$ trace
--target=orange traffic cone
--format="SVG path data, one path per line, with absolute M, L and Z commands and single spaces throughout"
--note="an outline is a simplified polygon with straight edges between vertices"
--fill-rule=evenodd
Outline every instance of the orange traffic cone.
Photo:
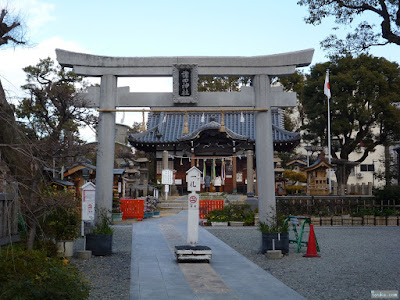
M 314 225 L 310 224 L 310 230 L 308 243 L 307 247 L 307 251 L 305 255 L 302 256 L 304 257 L 321 257 L 317 252 L 315 237 L 313 226 Z

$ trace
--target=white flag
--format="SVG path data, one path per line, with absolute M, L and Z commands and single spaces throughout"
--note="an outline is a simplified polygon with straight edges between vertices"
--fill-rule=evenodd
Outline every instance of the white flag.
M 244 117 L 243 112 L 241 112 L 240 121 L 242 123 L 246 122 L 245 121 Z
M 203 114 L 202 114 L 200 122 L 203 123 L 205 122 L 205 115 L 203 111 Z
M 331 98 L 331 94 L 329 82 L 329 70 L 327 70 L 326 75 L 324 86 L 324 94 L 327 96 L 328 100 Z

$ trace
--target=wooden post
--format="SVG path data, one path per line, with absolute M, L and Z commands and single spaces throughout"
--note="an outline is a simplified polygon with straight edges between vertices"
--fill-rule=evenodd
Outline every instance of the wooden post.
M 195 165 L 195 154 L 191 154 L 191 167 L 194 167 Z
M 232 158 L 233 172 L 232 179 L 233 189 L 233 193 L 237 193 L 237 187 L 236 174 L 237 170 L 236 161 L 236 154 L 233 154 Z

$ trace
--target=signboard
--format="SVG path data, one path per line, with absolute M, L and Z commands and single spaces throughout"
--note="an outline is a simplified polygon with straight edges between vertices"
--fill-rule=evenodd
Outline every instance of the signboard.
M 195 192 L 193 192 L 188 195 L 188 219 L 187 242 L 192 245 L 196 244 L 198 240 L 198 236 L 199 216 L 199 195 Z
M 173 183 L 173 171 L 169 169 L 166 169 L 162 170 L 162 184 L 165 185 L 172 185 Z
M 198 103 L 199 94 L 198 93 L 198 66 L 195 64 L 174 64 L 172 72 L 173 78 L 173 102 L 181 104 L 182 103 Z
M 95 186 L 93 183 L 89 182 L 82 186 L 82 221 L 92 221 L 94 220 L 95 210 Z
M 194 167 L 193 167 L 187 171 L 186 179 L 187 183 L 187 190 L 193 192 L 200 191 L 201 187 L 201 173 L 202 173 L 198 168 Z
M 183 97 L 190 96 L 191 96 L 191 69 L 180 69 L 179 72 L 179 96 Z

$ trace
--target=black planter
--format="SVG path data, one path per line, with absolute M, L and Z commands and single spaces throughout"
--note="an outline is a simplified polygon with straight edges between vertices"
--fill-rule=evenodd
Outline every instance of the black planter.
M 112 234 L 102 234 L 98 235 L 92 234 L 87 234 L 86 237 L 86 250 L 91 250 L 93 255 L 100 256 L 111 255 L 112 253 Z
M 285 254 L 289 253 L 289 232 L 285 232 L 287 233 L 280 233 L 279 241 L 278 238 L 278 233 L 262 233 L 262 240 L 261 253 L 265 253 L 269 250 L 273 250 L 273 244 L 272 240 L 275 240 L 275 250 L 281 250 L 283 254 Z

